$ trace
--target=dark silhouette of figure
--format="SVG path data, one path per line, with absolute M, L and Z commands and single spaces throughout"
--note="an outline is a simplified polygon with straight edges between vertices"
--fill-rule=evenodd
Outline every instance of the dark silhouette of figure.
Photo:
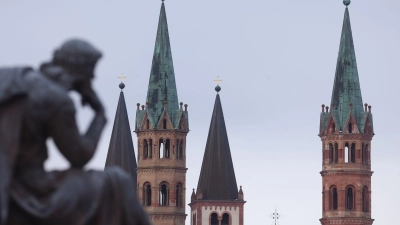
M 82 168 L 93 156 L 102 131 L 106 122 L 103 106 L 91 86 L 91 81 L 94 76 L 94 68 L 102 54 L 88 43 L 81 40 L 69 40 L 60 49 L 56 50 L 52 61 L 41 66 L 40 71 L 36 71 L 30 68 L 8 68 L 0 69 L 0 225 L 47 225 L 123 225 L 127 224 L 140 225 L 150 225 L 149 219 L 137 199 L 137 193 L 133 191 L 135 185 L 129 175 L 118 168 L 113 168 L 102 171 L 86 171 Z M 88 104 L 93 110 L 95 115 L 87 131 L 83 136 L 79 133 L 75 119 L 75 109 L 72 101 L 68 95 L 68 91 L 76 91 L 81 95 L 82 104 Z M 48 155 L 45 141 L 51 137 L 59 150 L 71 165 L 69 170 L 46 172 L 43 167 Z

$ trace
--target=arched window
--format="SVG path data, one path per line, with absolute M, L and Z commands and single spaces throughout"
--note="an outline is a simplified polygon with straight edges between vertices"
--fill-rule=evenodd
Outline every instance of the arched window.
M 180 159 L 183 159 L 184 157 L 184 149 L 183 140 L 181 140 L 179 146 L 179 153 Z
M 163 121 L 163 129 L 167 129 L 167 121 L 165 118 Z
M 194 213 L 192 221 L 192 225 L 196 225 L 196 215 Z
M 146 124 L 146 129 L 149 129 L 150 123 L 149 124 L 149 119 L 147 119 Z
M 218 216 L 216 213 L 212 213 L 210 216 L 210 225 L 219 225 Z
M 369 211 L 368 202 L 369 204 L 368 187 L 366 186 L 364 186 L 362 192 L 362 204 L 363 210 L 364 212 L 368 212 Z
M 345 163 L 349 162 L 349 144 L 347 143 L 345 143 L 345 150 L 344 157 L 345 161 L 343 162 L 347 162 Z
M 368 164 L 369 162 L 370 155 L 369 146 L 367 143 L 365 146 L 365 164 Z
M 148 144 L 147 140 L 143 140 L 143 159 L 147 159 L 148 157 L 148 152 L 149 148 L 148 150 Z
M 338 163 L 338 143 L 335 143 L 334 148 L 334 155 L 333 153 L 334 157 L 334 163 Z
M 182 207 L 183 205 L 183 185 L 180 183 L 179 182 L 176 186 L 176 206 L 178 207 Z
M 349 162 L 354 163 L 356 162 L 356 145 L 357 144 L 353 143 L 351 145 L 350 152 L 350 156 L 349 154 L 350 159 Z
M 229 215 L 228 213 L 224 213 L 222 218 L 221 225 L 229 225 L 229 218 L 230 220 Z
M 170 139 L 168 139 L 166 140 L 165 149 L 165 158 L 170 158 Z
M 332 122 L 331 133 L 335 133 L 336 129 L 334 122 L 333 124 Z
M 330 188 L 330 209 L 335 210 L 339 209 L 338 208 L 338 195 L 337 188 L 334 186 Z
M 160 184 L 159 191 L 159 205 L 164 206 L 168 206 L 169 204 L 169 188 L 167 183 L 165 182 L 164 182 Z
M 355 197 L 355 192 L 353 188 L 352 187 L 348 187 L 347 189 L 346 187 L 346 193 L 345 191 L 346 197 L 346 210 L 352 210 L 354 209 L 355 201 L 354 203 Z
M 332 143 L 329 143 L 329 162 L 332 163 L 334 162 L 334 151 L 333 148 L 334 150 L 333 145 Z
M 148 142 L 148 158 L 152 158 L 152 148 L 153 142 L 152 144 L 152 140 L 151 138 Z
M 159 158 L 164 158 L 164 146 L 163 139 L 159 139 Z
M 352 132 L 353 128 L 352 130 L 353 127 L 351 121 L 348 125 L 348 129 L 349 133 L 353 133 Z
M 151 187 L 150 183 L 145 183 L 143 186 L 143 205 L 146 206 L 150 206 L 151 204 Z

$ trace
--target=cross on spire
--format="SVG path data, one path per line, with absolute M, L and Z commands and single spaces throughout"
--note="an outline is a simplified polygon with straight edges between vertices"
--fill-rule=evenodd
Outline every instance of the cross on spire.
M 125 78 L 126 80 L 126 78 L 122 72 L 120 76 L 117 77 L 121 80 L 121 82 L 122 84 Z
M 216 81 L 217 86 L 219 86 L 219 83 L 223 82 L 222 81 L 222 79 L 221 81 L 218 75 L 215 81 L 214 79 L 215 83 Z

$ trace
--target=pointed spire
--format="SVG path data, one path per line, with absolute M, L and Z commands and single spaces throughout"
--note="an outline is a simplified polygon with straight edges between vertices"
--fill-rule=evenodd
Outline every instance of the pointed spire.
M 238 199 L 238 190 L 234 170 L 229 144 L 220 97 L 217 93 L 214 107 L 206 146 L 202 166 L 198 184 L 198 191 L 201 186 L 202 196 L 204 200 L 234 200 Z M 222 89 L 217 85 L 216 91 L 218 92 Z
M 156 40 L 149 83 L 147 97 L 146 101 L 149 102 L 148 112 L 153 121 L 158 122 L 163 111 L 163 102 L 167 100 L 167 111 L 173 122 L 174 120 L 175 112 L 179 109 L 177 91 L 176 87 L 174 70 L 171 49 L 164 1 L 161 6 Z
M 115 117 L 109 148 L 105 165 L 105 167 L 118 166 L 122 168 L 131 175 L 134 180 L 134 183 L 137 183 L 137 179 L 136 170 L 137 166 L 133 143 L 131 133 L 128 116 L 127 110 L 124 97 L 124 94 L 122 90 L 125 86 L 123 82 L 118 85 L 121 89 L 119 100 Z
M 363 112 L 363 104 L 359 79 L 358 73 L 355 53 L 352 33 L 350 21 L 349 11 L 347 7 L 350 3 L 350 0 L 345 0 L 344 3 L 346 6 L 340 44 L 333 90 L 331 102 L 331 112 L 333 111 L 338 121 L 336 121 L 342 130 L 351 110 L 348 104 L 352 103 L 355 117 L 359 112 Z

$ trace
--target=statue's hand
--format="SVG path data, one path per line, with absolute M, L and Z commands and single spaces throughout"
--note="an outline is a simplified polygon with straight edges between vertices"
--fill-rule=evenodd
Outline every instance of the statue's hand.
M 89 104 L 94 111 L 99 114 L 101 113 L 104 114 L 104 108 L 97 95 L 92 88 L 90 82 L 84 82 L 78 86 L 77 90 L 81 95 L 82 99 L 81 100 L 82 105 L 84 105 Z

